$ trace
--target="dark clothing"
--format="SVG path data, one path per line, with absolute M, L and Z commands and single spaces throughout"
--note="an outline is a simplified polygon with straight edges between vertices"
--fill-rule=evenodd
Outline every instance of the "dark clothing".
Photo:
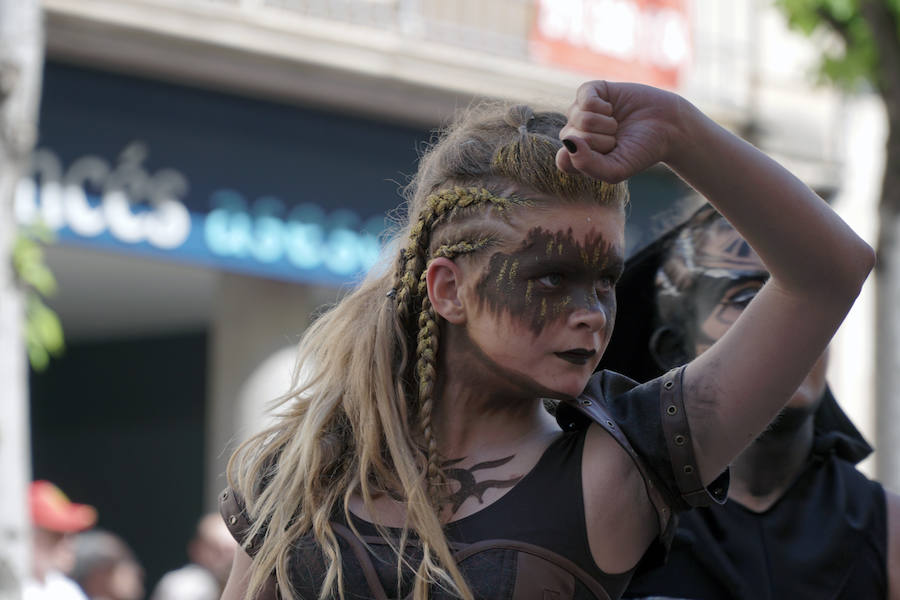
M 657 510 L 662 534 L 650 558 L 661 558 L 675 531 L 672 513 L 725 498 L 728 476 L 716 482 L 714 493 L 708 493 L 699 482 L 681 396 L 681 368 L 641 386 L 615 373 L 605 372 L 595 375 L 578 401 L 558 407 L 557 416 L 564 433 L 549 446 L 533 469 L 500 499 L 472 515 L 448 524 L 445 531 L 456 559 L 476 598 L 524 600 L 619 598 L 633 572 L 609 576 L 595 565 L 588 544 L 581 477 L 583 448 L 588 424 L 595 421 L 616 439 L 633 459 L 648 485 L 648 492 Z M 396 557 L 371 523 L 353 519 L 363 539 L 359 540 L 339 517 L 332 521 L 341 545 L 346 598 L 408 597 L 412 589 L 413 573 L 407 568 L 398 577 Z M 303 597 L 316 598 L 325 574 L 320 551 L 310 538 L 299 543 L 290 578 Z M 220 509 L 239 542 L 248 523 L 238 497 L 226 490 Z M 411 565 L 419 564 L 418 547 L 413 541 L 406 554 Z M 431 597 L 438 599 L 453 597 L 434 585 Z
M 458 561 L 477 598 L 519 598 L 514 593 L 517 581 L 531 571 L 543 568 L 534 561 L 568 559 L 584 572 L 586 582 L 591 578 L 612 597 L 620 597 L 631 576 L 631 572 L 614 576 L 607 575 L 594 564 L 589 547 L 585 528 L 583 498 L 580 473 L 586 429 L 564 433 L 549 446 L 533 469 L 506 494 L 482 510 L 446 525 L 446 536 L 462 549 L 487 540 L 491 547 Z M 371 523 L 354 518 L 355 524 L 368 542 L 382 543 L 375 551 L 383 561 L 373 561 L 374 569 L 387 592 L 397 589 L 397 570 L 389 549 L 377 536 L 377 531 Z M 585 583 L 577 578 L 564 587 L 572 587 L 571 598 L 593 598 Z M 552 490 L 554 497 L 571 499 L 564 510 L 548 510 L 548 490 Z M 407 597 L 412 590 L 413 574 L 406 570 L 406 578 L 401 584 L 399 597 Z M 539 555 L 521 554 L 527 544 L 540 550 Z M 531 562 L 529 569 L 521 569 L 523 557 Z M 514 540 L 517 544 L 489 543 L 493 541 Z M 544 585 L 539 581 L 527 582 L 534 586 Z M 439 592 L 435 597 L 444 598 Z
M 886 543 L 886 502 L 883 488 L 857 471 L 854 465 L 871 451 L 843 414 L 829 393 L 816 417 L 816 428 L 812 452 L 797 479 L 777 502 L 762 514 L 751 511 L 733 500 L 722 506 L 714 505 L 683 515 L 666 565 L 635 577 L 626 593 L 627 598 L 661 597 L 697 600 L 856 599 L 887 598 Z

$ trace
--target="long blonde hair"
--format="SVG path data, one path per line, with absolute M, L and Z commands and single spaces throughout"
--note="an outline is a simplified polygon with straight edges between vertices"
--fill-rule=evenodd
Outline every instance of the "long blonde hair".
M 565 175 L 555 168 L 554 156 L 561 145 L 557 137 L 566 117 L 556 112 L 537 112 L 529 107 L 492 104 L 474 107 L 463 113 L 420 160 L 419 171 L 406 190 L 408 213 L 388 247 L 394 255 L 385 266 L 373 269 L 363 283 L 309 326 L 300 344 L 291 392 L 279 400 L 280 417 L 277 424 L 241 444 L 228 466 L 229 483 L 242 494 L 253 525 L 247 539 L 259 538 L 246 597 L 252 598 L 274 570 L 282 597 L 296 598 L 290 579 L 291 548 L 301 537 L 312 536 L 325 557 L 326 576 L 318 598 L 344 595 L 340 549 L 331 521 L 340 509 L 350 526 L 349 500 L 359 493 L 371 515 L 374 497 L 386 493 L 404 501 L 407 514 L 400 541 L 394 544 L 400 570 L 405 543 L 412 534 L 421 542 L 423 558 L 416 568 L 413 598 L 427 599 L 431 585 L 440 585 L 467 599 L 473 596 L 452 557 L 439 512 L 443 475 L 431 425 L 440 323 L 430 305 L 423 277 L 429 260 L 441 255 L 454 260 L 476 254 L 497 242 L 497 233 L 486 215 L 525 209 L 526 202 L 501 195 L 511 184 L 570 201 L 592 200 L 602 205 L 623 206 L 628 201 L 625 184 L 607 185 L 583 176 Z

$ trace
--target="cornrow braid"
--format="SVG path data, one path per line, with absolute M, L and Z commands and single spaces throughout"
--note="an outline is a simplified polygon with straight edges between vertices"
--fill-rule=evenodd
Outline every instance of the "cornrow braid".
M 424 441 L 426 446 L 427 476 L 429 496 L 436 502 L 439 495 L 437 489 L 442 482 L 439 460 L 432 428 L 433 393 L 438 336 L 437 320 L 427 294 L 425 276 L 431 238 L 435 224 L 451 220 L 460 214 L 461 210 L 489 205 L 500 211 L 505 211 L 514 204 L 513 200 L 497 196 L 483 188 L 469 188 L 455 187 L 437 192 L 427 198 L 425 207 L 420 213 L 415 225 L 411 228 L 407 247 L 401 252 L 395 298 L 399 323 L 411 334 L 415 331 L 416 347 L 415 377 L 418 382 L 416 397 Z M 459 242 L 443 245 L 436 249 L 432 258 L 441 256 L 449 258 L 473 252 L 487 245 L 490 241 L 486 238 L 475 242 Z M 416 303 L 421 303 L 414 329 L 409 317 L 416 311 Z
M 420 421 L 426 447 L 427 465 L 427 479 L 430 497 L 437 505 L 445 482 L 439 462 L 439 456 L 432 426 L 432 417 L 439 333 L 437 318 L 427 293 L 426 268 L 420 276 L 417 293 L 422 299 L 422 306 L 418 320 L 416 373 L 418 381 L 418 397 L 420 404 Z M 452 259 L 458 256 L 479 251 L 494 242 L 491 237 L 485 237 L 473 242 L 464 241 L 443 245 L 434 250 L 432 259 L 441 257 Z
M 424 269 L 433 230 L 437 222 L 453 220 L 463 210 L 489 204 L 502 213 L 512 206 L 523 202 L 496 196 L 487 189 L 473 187 L 467 188 L 455 187 L 439 191 L 426 198 L 426 205 L 419 215 L 416 224 L 411 227 L 408 246 L 401 252 L 395 298 L 397 303 L 397 309 L 402 323 L 407 324 L 410 316 L 413 312 L 414 302 L 417 290 L 413 287 Z
M 480 250 L 493 243 L 494 239 L 488 236 L 473 242 L 462 241 L 452 244 L 445 244 L 439 247 L 432 252 L 432 259 L 437 258 L 448 258 L 452 260 L 458 256 L 475 252 Z M 422 287 L 423 278 L 420 278 L 419 293 L 423 293 L 427 291 L 427 287 Z

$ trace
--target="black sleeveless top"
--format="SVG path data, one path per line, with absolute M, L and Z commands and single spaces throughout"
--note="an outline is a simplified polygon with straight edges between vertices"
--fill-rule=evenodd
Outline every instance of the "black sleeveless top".
M 577 567 L 580 572 L 565 588 L 570 588 L 567 597 L 589 599 L 597 596 L 590 591 L 591 578 L 613 597 L 620 596 L 631 577 L 632 571 L 610 576 L 595 565 L 589 548 L 585 523 L 581 474 L 585 430 L 564 433 L 548 447 L 532 470 L 508 492 L 487 507 L 469 516 L 450 523 L 445 528 L 446 535 L 455 548 L 466 549 L 472 557 L 458 561 L 476 598 L 519 598 L 523 592 L 516 593 L 515 585 L 539 585 L 539 582 L 522 582 L 521 578 L 540 566 L 535 563 L 523 569 L 522 560 L 538 563 L 542 561 L 573 563 L 563 567 Z M 386 591 L 398 590 L 396 562 L 391 560 L 389 551 L 386 547 L 383 561 L 373 560 L 373 565 Z M 372 524 L 354 517 L 354 524 L 367 542 L 384 545 Z M 407 577 L 400 584 L 400 597 L 407 597 L 412 591 L 412 573 L 407 571 Z M 475 543 L 485 549 L 473 554 L 471 548 Z M 555 499 L 564 499 L 560 506 Z
M 888 589 L 886 555 L 887 542 L 885 493 L 881 485 L 868 479 L 853 466 L 872 451 L 829 395 L 822 406 L 844 423 L 826 427 L 820 413 L 816 415 L 816 429 L 812 451 L 803 470 L 781 498 L 766 511 L 759 513 L 747 509 L 735 501 L 696 510 L 682 516 L 667 564 L 636 577 L 625 595 L 629 598 L 672 598 L 696 600 L 776 600 L 780 599 L 845 600 L 886 598 Z
M 681 393 L 681 368 L 643 385 L 608 371 L 595 376 L 580 398 L 557 409 L 557 418 L 564 432 L 549 446 L 533 469 L 502 497 L 476 513 L 446 525 L 445 532 L 455 558 L 476 599 L 543 600 L 619 599 L 633 572 L 606 574 L 595 565 L 588 545 L 581 476 L 583 448 L 588 424 L 595 422 L 605 429 L 629 454 L 643 477 L 660 521 L 660 540 L 648 554 L 651 560 L 662 557 L 675 532 L 673 512 L 723 499 L 727 491 L 727 473 L 707 490 L 699 483 Z M 397 569 L 397 557 L 372 524 L 354 517 L 361 539 L 352 532 L 340 515 L 331 522 L 341 547 L 345 598 L 404 598 L 411 595 L 414 569 Z M 291 564 L 291 581 L 301 598 L 317 598 L 326 571 L 321 551 L 310 537 L 299 540 Z M 252 556 L 260 540 L 243 540 L 249 523 L 239 496 L 227 489 L 220 499 L 220 509 L 231 532 Z M 415 541 L 408 544 L 406 560 L 415 568 L 421 556 Z M 440 600 L 454 597 L 438 586 L 432 586 L 431 597 Z

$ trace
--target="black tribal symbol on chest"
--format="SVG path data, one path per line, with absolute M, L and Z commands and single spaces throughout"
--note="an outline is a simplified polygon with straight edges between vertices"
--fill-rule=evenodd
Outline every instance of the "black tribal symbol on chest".
M 508 488 L 513 486 L 522 479 L 521 475 L 506 480 L 492 479 L 477 482 L 474 472 L 481 470 L 495 468 L 506 464 L 513 459 L 515 455 L 511 455 L 507 457 L 491 461 L 480 462 L 467 469 L 451 467 L 466 459 L 465 457 L 446 461 L 442 466 L 447 479 L 458 484 L 458 489 L 447 497 L 447 501 L 451 506 L 451 513 L 455 513 L 464 502 L 470 497 L 474 497 L 483 504 L 483 496 L 486 491 L 493 488 Z

